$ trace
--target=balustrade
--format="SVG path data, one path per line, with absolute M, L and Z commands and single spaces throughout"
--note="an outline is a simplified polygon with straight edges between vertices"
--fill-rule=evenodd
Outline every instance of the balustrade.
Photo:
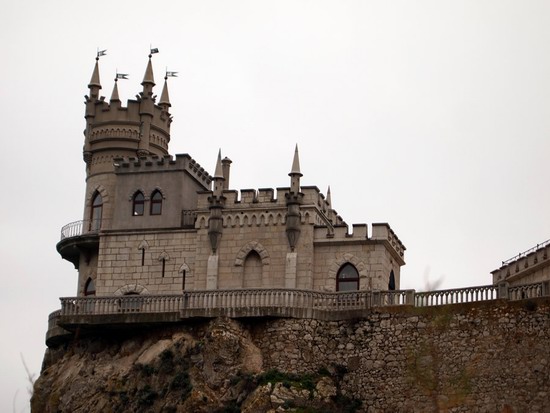
M 223 310 L 235 315 L 246 315 L 261 308 L 272 309 L 275 316 L 280 309 L 300 309 L 332 312 L 337 313 L 352 310 L 361 310 L 378 307 L 401 305 L 412 305 L 418 307 L 485 301 L 498 299 L 498 285 L 487 285 L 474 287 L 424 292 L 416 292 L 414 290 L 378 291 L 328 292 L 288 289 L 253 289 L 192 291 L 177 295 L 153 295 L 98 297 L 83 297 L 61 298 L 61 311 L 50 314 L 50 323 L 54 323 L 59 316 L 96 315 L 112 314 L 180 312 L 186 310 L 191 310 L 195 313 L 203 311 L 207 314 L 214 310 Z M 511 300 L 539 297 L 548 295 L 548 286 L 542 283 L 508 287 L 506 297 Z

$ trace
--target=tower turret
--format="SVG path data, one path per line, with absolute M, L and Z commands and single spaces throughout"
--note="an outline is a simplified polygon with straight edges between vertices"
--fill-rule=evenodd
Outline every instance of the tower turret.
M 221 149 L 218 154 L 218 156 L 213 181 L 213 193 L 208 199 L 209 203 L 210 215 L 208 225 L 208 233 L 213 253 L 216 253 L 222 233 L 222 210 L 225 204 L 225 197 L 223 196 L 224 184 L 225 179 L 223 175 L 223 170 L 221 156 Z
M 294 251 L 297 241 L 301 231 L 300 227 L 301 223 L 300 206 L 302 203 L 303 197 L 303 193 L 300 192 L 300 179 L 302 175 L 300 171 L 299 157 L 297 144 L 296 146 L 291 171 L 289 175 L 291 179 L 290 193 L 285 194 L 287 207 L 286 222 L 286 233 L 291 251 Z
M 89 85 L 90 96 L 86 96 L 86 125 L 84 149 L 84 159 L 86 163 L 87 185 L 84 221 L 94 220 L 94 224 L 88 226 L 90 230 L 109 229 L 112 216 L 111 206 L 108 200 L 114 192 L 115 182 L 114 158 L 133 158 L 150 154 L 162 157 L 168 154 L 168 146 L 170 139 L 170 127 L 171 119 L 168 109 L 170 105 L 166 88 L 161 104 L 156 105 L 153 90 L 155 84 L 151 56 L 150 54 L 142 83 L 142 90 L 135 100 L 128 100 L 127 105 L 122 106 L 117 83 L 119 79 L 127 79 L 126 74 L 116 74 L 111 96 L 108 101 L 98 95 L 101 88 L 98 59 L 106 53 L 99 52 Z M 102 207 L 100 223 L 93 214 L 95 199 L 98 204 L 96 194 L 101 194 Z
M 155 95 L 153 97 L 153 88 L 155 85 L 151 59 L 153 54 L 149 54 L 149 58 L 148 62 L 142 83 L 143 89 L 140 93 L 140 108 L 139 112 L 140 118 L 140 134 L 139 147 L 137 151 L 137 156 L 145 156 L 150 153 L 149 147 L 150 141 L 151 126 L 154 114 Z

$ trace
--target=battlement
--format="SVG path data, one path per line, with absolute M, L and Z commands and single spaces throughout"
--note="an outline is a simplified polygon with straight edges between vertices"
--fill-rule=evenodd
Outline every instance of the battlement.
M 192 176 L 206 188 L 210 187 L 212 178 L 206 170 L 188 154 L 177 154 L 175 158 L 171 155 L 158 156 L 153 155 L 138 157 L 132 157 L 114 158 L 115 173 L 119 174 L 138 173 L 165 172 L 174 171 L 185 171 Z
M 271 188 L 250 189 L 232 190 L 226 190 L 222 192 L 226 199 L 224 207 L 227 209 L 252 208 L 261 208 L 286 207 L 286 201 L 285 194 L 290 193 L 290 187 L 279 187 L 275 189 Z M 303 200 L 302 204 L 305 206 L 315 206 L 321 211 L 326 214 L 330 210 L 330 206 L 323 195 L 316 186 L 305 186 L 300 188 L 303 195 Z M 199 193 L 199 209 L 208 207 L 208 197 L 212 194 L 209 192 Z

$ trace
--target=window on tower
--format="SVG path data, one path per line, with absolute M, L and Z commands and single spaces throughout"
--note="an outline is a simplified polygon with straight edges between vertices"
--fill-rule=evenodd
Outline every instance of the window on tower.
M 142 192 L 140 191 L 139 191 L 134 194 L 133 198 L 132 211 L 132 215 L 135 216 L 141 216 L 144 214 L 144 210 L 145 198 Z
M 101 227 L 102 211 L 103 205 L 103 201 L 100 193 L 96 192 L 92 200 L 91 211 L 89 231 L 98 231 Z
M 150 214 L 153 215 L 160 215 L 162 212 L 162 206 L 163 198 L 161 193 L 159 190 L 155 190 L 152 194 L 151 198 L 150 209 Z
M 94 279 L 88 278 L 85 285 L 84 291 L 84 295 L 87 296 L 95 296 L 96 292 Z

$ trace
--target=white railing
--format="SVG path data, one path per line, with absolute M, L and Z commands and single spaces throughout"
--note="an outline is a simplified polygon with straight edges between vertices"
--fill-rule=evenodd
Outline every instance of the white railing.
M 69 238 L 80 236 L 86 234 L 96 234 L 100 229 L 102 222 L 97 221 L 83 220 L 75 221 L 65 225 L 61 229 L 61 240 Z
M 518 300 L 546 296 L 550 295 L 550 282 L 532 284 L 510 287 L 505 283 L 498 285 L 491 285 L 416 293 L 415 290 L 381 291 L 327 292 L 290 289 L 249 289 L 192 291 L 177 295 L 140 295 L 97 297 L 79 297 L 61 298 L 61 309 L 51 314 L 49 322 L 52 327 L 60 316 L 128 314 L 180 313 L 182 317 L 197 316 L 215 316 L 217 309 L 233 317 L 256 315 L 269 315 L 292 314 L 313 317 L 317 314 L 330 313 L 336 319 L 346 311 L 365 310 L 375 307 L 400 306 L 406 305 L 420 307 L 496 300 L 498 298 L 513 300 Z M 259 309 L 266 309 L 259 312 L 253 312 Z
M 415 306 L 420 307 L 428 306 L 452 304 L 474 302 L 493 300 L 498 298 L 498 285 L 486 285 L 484 286 L 479 286 L 456 289 L 440 290 L 425 292 L 419 292 L 415 293 Z

